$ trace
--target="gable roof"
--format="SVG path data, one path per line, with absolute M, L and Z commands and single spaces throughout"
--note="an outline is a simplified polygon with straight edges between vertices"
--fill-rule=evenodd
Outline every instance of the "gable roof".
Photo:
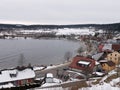
M 71 68 L 82 70 L 87 69 L 85 68 L 93 69 L 95 65 L 95 60 L 85 57 L 81 56 L 76 56 L 75 58 L 74 56 L 72 63 L 68 66 Z M 86 68 L 79 66 L 78 65 L 78 64 L 83 65 L 87 65 L 88 66 L 89 64 L 89 67 L 84 67 Z
M 112 50 L 112 44 L 104 44 L 103 49 L 102 47 L 103 52 L 105 50 Z
M 111 61 L 109 61 L 105 63 L 109 66 L 115 66 L 115 63 Z
M 98 61 L 100 59 L 104 53 L 103 51 L 102 53 L 98 53 L 92 56 L 93 59 Z

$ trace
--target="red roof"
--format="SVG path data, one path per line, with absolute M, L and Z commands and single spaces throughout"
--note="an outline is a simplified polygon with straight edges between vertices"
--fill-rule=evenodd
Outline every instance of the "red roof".
M 74 57 L 72 62 L 69 67 L 72 68 L 81 70 L 85 70 L 88 69 L 93 70 L 93 69 L 95 65 L 95 60 L 85 57 L 81 56 L 78 56 Z M 86 64 L 86 65 L 85 66 L 85 64 Z
M 113 44 L 112 47 L 113 50 L 116 51 L 120 50 L 120 44 Z

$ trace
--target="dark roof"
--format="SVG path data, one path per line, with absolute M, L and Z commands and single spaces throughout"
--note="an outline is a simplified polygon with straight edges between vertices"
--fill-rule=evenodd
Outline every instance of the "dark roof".
M 115 63 L 111 61 L 109 61 L 105 63 L 109 66 L 115 66 Z

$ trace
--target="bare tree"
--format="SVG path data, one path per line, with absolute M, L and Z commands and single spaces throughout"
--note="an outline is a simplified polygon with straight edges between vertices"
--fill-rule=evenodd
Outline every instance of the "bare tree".
M 20 54 L 20 59 L 19 57 L 18 64 L 19 66 L 23 66 L 23 65 L 25 62 L 25 58 L 23 54 Z
M 72 57 L 72 53 L 69 51 L 65 53 L 64 58 L 65 60 L 70 61 L 68 60 Z

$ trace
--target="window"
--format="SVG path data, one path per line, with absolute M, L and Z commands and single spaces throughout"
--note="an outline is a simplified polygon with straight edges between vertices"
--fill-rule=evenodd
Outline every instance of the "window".
M 12 78 L 17 76 L 17 74 L 10 74 L 11 79 Z
M 101 65 L 104 66 L 105 66 L 105 62 L 104 64 Z

